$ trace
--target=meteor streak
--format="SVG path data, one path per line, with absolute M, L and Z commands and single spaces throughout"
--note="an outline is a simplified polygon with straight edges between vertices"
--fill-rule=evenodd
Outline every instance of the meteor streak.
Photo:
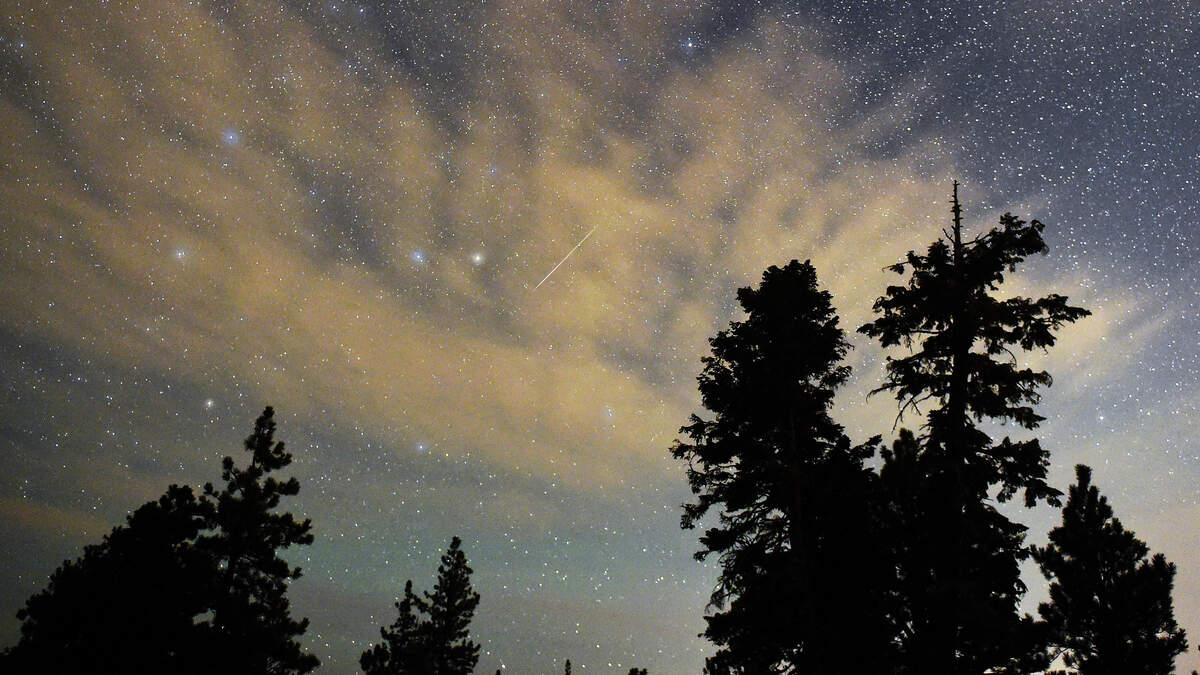
M 536 291 L 567 259 L 573 253 L 578 249 L 595 230 L 599 226 L 594 226 L 549 272 L 534 288 L 533 291 Z

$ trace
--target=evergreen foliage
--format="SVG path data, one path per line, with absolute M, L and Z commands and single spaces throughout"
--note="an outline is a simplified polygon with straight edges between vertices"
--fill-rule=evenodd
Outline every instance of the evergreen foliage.
M 275 425 L 273 408 L 267 407 L 257 420 L 253 434 L 245 440 L 245 450 L 250 453 L 249 465 L 241 469 L 230 456 L 223 459 L 222 479 L 227 483 L 221 491 L 206 483 L 203 498 L 211 506 L 212 532 L 201 537 L 197 544 L 212 555 L 220 571 L 220 582 L 213 599 L 211 627 L 222 639 L 225 657 L 249 673 L 307 673 L 320 663 L 314 655 L 304 653 L 296 639 L 306 631 L 308 619 L 292 620 L 286 595 L 287 583 L 302 576 L 300 568 L 293 568 L 277 554 L 280 548 L 312 544 L 311 520 L 297 521 L 290 512 L 275 513 L 282 497 L 297 495 L 300 486 L 294 477 L 282 482 L 270 474 L 289 465 L 293 459 L 282 443 L 274 440 Z
M 427 674 L 435 672 L 431 654 L 425 645 L 425 628 L 416 611 L 423 611 L 423 600 L 413 592 L 411 579 L 405 585 L 403 598 L 395 604 L 399 614 L 391 626 L 380 628 L 383 641 L 368 648 L 359 659 L 365 675 L 404 674 Z
M 1019 562 L 1029 554 L 1023 542 L 1025 528 L 997 511 L 988 494 L 993 489 L 1001 502 L 1021 491 L 1028 507 L 1045 500 L 1056 505 L 1059 493 L 1045 482 L 1048 455 L 1036 439 L 995 441 L 977 425 L 980 421 L 1011 422 L 1032 430 L 1043 420 L 1031 407 L 1040 400 L 1039 389 L 1052 383 L 1048 373 L 1018 366 L 1013 350 L 1049 349 L 1059 328 L 1090 313 L 1067 304 L 1066 296 L 1052 294 L 1039 299 L 995 296 L 1006 276 L 1029 255 L 1046 252 L 1040 221 L 1025 222 L 1005 213 L 999 227 L 963 242 L 960 206 L 955 182 L 952 233 L 930 245 L 925 255 L 911 252 L 890 270 L 909 275 L 906 285 L 889 287 L 873 306 L 879 318 L 858 329 L 884 345 L 909 347 L 908 356 L 888 359 L 886 382 L 875 391 L 892 391 L 900 401 L 900 414 L 930 403 L 923 436 L 901 436 L 902 447 L 894 448 L 884 474 L 901 482 L 886 489 L 903 502 L 891 505 L 910 528 L 904 534 L 925 543 L 901 544 L 898 550 L 899 599 L 906 610 L 897 617 L 901 650 L 901 672 L 963 674 L 1018 672 L 1029 667 L 1037 631 L 1028 617 L 1019 617 L 1017 605 L 1025 589 L 1019 577 Z
M 1035 550 L 1035 557 L 1050 583 L 1050 602 L 1040 604 L 1039 611 L 1051 632 L 1051 642 L 1067 667 L 1081 675 L 1171 675 L 1175 658 L 1187 648 L 1185 632 L 1175 623 L 1171 597 L 1175 568 L 1161 553 L 1148 558 L 1149 548 L 1115 518 L 1107 500 L 1091 482 L 1091 468 L 1080 464 L 1076 467 L 1077 483 L 1070 487 L 1061 523 L 1050 532 L 1048 546 Z M 1057 671 L 1052 675 L 1065 675 L 1066 671 Z
M 98 544 L 87 546 L 81 559 L 66 561 L 54 572 L 46 589 L 30 597 L 16 616 L 22 621 L 20 642 L 1 660 L 3 672 L 83 672 L 194 673 L 205 672 L 208 657 L 207 636 L 194 625 L 194 618 L 206 611 L 208 590 L 213 578 L 212 562 L 192 545 L 205 523 L 205 510 L 189 488 L 172 485 L 159 500 L 141 506 Z
M 441 558 L 434 590 L 424 592 L 424 597 L 417 596 L 412 590 L 412 580 L 406 582 L 404 596 L 396 605 L 398 616 L 390 627 L 381 628 L 382 642 L 372 645 L 359 658 L 365 675 L 465 675 L 473 670 L 478 660 L 480 646 L 469 639 L 469 625 L 481 597 L 472 589 L 469 578 L 472 571 L 461 548 L 461 540 L 454 536 L 448 549 Z
M 793 669 L 803 672 L 823 672 L 837 663 L 844 671 L 872 672 L 886 656 L 889 633 L 880 597 L 887 568 L 879 550 L 873 549 L 872 493 L 878 489 L 873 474 L 862 466 L 879 439 L 854 447 L 829 414 L 835 389 L 846 380 L 850 369 L 841 362 L 849 348 L 827 292 L 819 289 L 813 265 L 792 260 L 787 266 L 766 269 L 759 289 L 740 288 L 737 298 L 748 316 L 710 339 L 712 350 L 698 379 L 702 403 L 713 415 L 707 420 L 693 415 L 671 451 L 676 458 L 688 461 L 688 478 L 697 502 L 685 505 L 682 527 L 694 528 L 711 509 L 719 511 L 717 524 L 703 533 L 697 559 L 716 553 L 722 566 L 711 605 L 721 610 L 708 616 L 705 636 L 721 647 L 705 666 L 712 673 L 759 673 Z
M 273 409 L 267 407 L 256 423 L 255 432 L 244 444 L 252 456 L 249 469 L 240 469 L 227 456 L 222 474 L 228 485 L 220 494 L 208 484 L 198 500 L 190 488 L 172 485 L 158 501 L 143 505 L 98 544 L 87 547 L 79 560 L 65 562 L 52 576 L 47 589 L 31 597 L 17 616 L 23 621 L 21 641 L 5 654 L 4 669 L 11 672 L 306 673 L 318 665 L 317 657 L 303 653 L 295 639 L 305 631 L 307 620 L 293 621 L 288 613 L 287 583 L 301 574 L 276 556 L 278 548 L 311 543 L 310 522 L 297 523 L 290 513 L 276 513 L 281 497 L 298 493 L 295 478 L 282 483 L 267 475 L 290 464 L 291 458 L 274 439 Z

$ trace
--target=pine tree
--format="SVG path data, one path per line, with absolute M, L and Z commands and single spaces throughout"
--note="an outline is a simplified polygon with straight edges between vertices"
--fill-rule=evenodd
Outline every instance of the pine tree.
M 703 533 L 697 560 L 716 553 L 722 566 L 711 604 L 721 610 L 708 616 L 705 636 L 721 647 L 706 665 L 707 672 L 774 672 L 787 668 L 802 672 L 877 672 L 890 638 L 880 600 L 886 564 L 873 545 L 871 510 L 877 483 L 862 462 L 873 453 L 877 439 L 854 448 L 829 413 L 835 390 L 846 380 L 850 369 L 841 363 L 849 348 L 827 292 L 819 290 L 813 265 L 791 261 L 787 266 L 766 269 L 759 289 L 740 288 L 737 298 L 748 316 L 710 339 L 712 350 L 698 379 L 702 403 L 713 414 L 710 420 L 693 415 L 672 449 L 674 457 L 687 461 L 689 484 L 698 501 L 684 506 L 683 528 L 694 528 L 711 508 L 719 510 L 718 524 Z
M 371 646 L 360 656 L 360 663 L 365 675 L 431 675 L 436 672 L 430 651 L 427 647 L 427 625 L 417 614 L 425 611 L 424 601 L 413 592 L 411 579 L 405 585 L 403 598 L 395 604 L 399 614 L 391 626 L 380 629 L 382 642 Z
M 31 597 L 18 615 L 23 621 L 21 642 L 5 656 L 4 669 L 16 672 L 304 673 L 318 664 L 315 656 L 303 654 L 294 638 L 303 633 L 308 620 L 293 621 L 288 614 L 287 583 L 301 574 L 276 556 L 277 548 L 312 543 L 309 520 L 298 524 L 290 513 L 275 513 L 282 497 L 298 493 L 296 479 L 281 483 L 266 474 L 286 466 L 292 459 L 273 438 L 272 408 L 265 409 L 245 447 L 253 453 L 249 469 L 240 469 L 226 456 L 222 475 L 229 485 L 219 494 L 208 484 L 198 500 L 190 488 L 172 485 L 160 500 L 143 505 L 99 544 L 87 547 L 83 557 L 56 570 L 47 589 Z
M 205 511 L 189 488 L 172 485 L 158 501 L 145 504 L 128 517 L 126 525 L 117 527 L 99 544 L 87 546 L 81 559 L 66 562 L 54 572 L 46 589 L 30 597 L 17 616 L 22 621 L 20 642 L 0 660 L 0 671 L 17 673 L 48 672 L 146 672 L 198 673 L 210 671 L 204 633 L 193 622 L 204 612 L 213 572 L 212 562 L 192 545 L 205 523 Z
M 1030 620 L 1019 616 L 1017 605 L 1024 590 L 1018 566 L 1029 550 L 1023 545 L 1024 527 L 998 512 L 988 495 L 991 489 L 1002 502 L 1022 491 L 1027 506 L 1046 500 L 1056 504 L 1059 493 L 1044 481 L 1049 457 L 1036 439 L 995 441 L 977 425 L 986 420 L 1035 429 L 1042 420 L 1031 408 L 1040 399 L 1039 388 L 1050 385 L 1050 374 L 1018 366 L 1013 350 L 1047 349 L 1055 343 L 1054 331 L 1089 314 L 1068 304 L 1065 296 L 1054 294 L 1038 299 L 994 297 L 1006 275 L 1030 255 L 1046 252 L 1040 221 L 1025 222 L 1005 213 L 999 227 L 964 242 L 957 183 L 953 184 L 953 231 L 929 246 L 925 255 L 909 252 L 905 261 L 891 266 L 893 272 L 910 275 L 905 286 L 890 286 L 874 305 L 878 318 L 859 329 L 884 345 L 909 347 L 908 356 L 887 359 L 887 379 L 877 391 L 892 391 L 900 400 L 900 416 L 927 403 L 931 405 L 919 447 L 906 458 L 915 468 L 884 472 L 919 479 L 920 498 L 909 501 L 908 520 L 925 535 L 936 534 L 940 545 L 910 549 L 908 558 L 899 560 L 900 594 L 911 621 L 901 621 L 902 672 L 972 674 L 1028 667 L 1034 632 Z
M 1147 559 L 1149 548 L 1115 518 L 1107 501 L 1091 483 L 1091 469 L 1084 465 L 1076 466 L 1077 483 L 1070 487 L 1061 523 L 1050 532 L 1048 546 L 1035 550 L 1035 557 L 1050 584 L 1050 602 L 1040 604 L 1039 611 L 1051 632 L 1054 648 L 1060 652 L 1066 666 L 1081 675 L 1171 675 L 1176 656 L 1187 649 L 1185 632 L 1175 623 L 1171 597 L 1175 568 L 1161 553 Z
M 278 555 L 278 549 L 313 543 L 310 519 L 298 523 L 290 512 L 276 513 L 282 497 L 297 495 L 300 486 L 294 477 L 282 482 L 270 474 L 287 466 L 292 460 L 283 443 L 274 441 L 275 424 L 273 408 L 267 407 L 256 421 L 254 432 L 243 443 L 250 456 L 249 465 L 241 469 L 231 457 L 224 457 L 222 476 L 226 486 L 218 492 L 211 483 L 205 485 L 204 500 L 210 507 L 213 533 L 200 538 L 199 545 L 215 559 L 221 572 L 213 603 L 211 625 L 214 639 L 231 668 L 248 673 L 308 673 L 320 663 L 314 655 L 304 653 L 296 639 L 306 631 L 308 619 L 291 619 L 286 591 L 289 582 L 301 576 L 301 569 L 292 567 Z
M 571 660 L 567 659 L 564 666 L 564 675 L 572 675 Z
M 442 558 L 433 592 L 425 592 L 429 618 L 430 645 L 438 675 L 457 675 L 471 672 L 477 662 L 480 646 L 469 639 L 469 626 L 480 599 L 479 594 L 473 591 L 470 581 L 472 570 L 468 565 L 459 537 L 453 537 L 449 548 Z
M 382 642 L 371 646 L 360 656 L 360 663 L 366 675 L 465 675 L 473 670 L 478 660 L 480 646 L 469 639 L 469 625 L 480 599 L 479 594 L 473 591 L 469 578 L 472 571 L 461 548 L 461 539 L 453 536 L 449 549 L 442 555 L 434 590 L 420 597 L 413 593 L 411 580 L 406 583 L 404 598 L 396 604 L 399 616 L 390 628 L 381 629 Z

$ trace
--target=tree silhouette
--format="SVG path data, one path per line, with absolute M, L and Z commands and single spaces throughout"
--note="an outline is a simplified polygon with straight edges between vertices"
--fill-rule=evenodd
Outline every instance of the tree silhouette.
M 220 569 L 220 582 L 213 601 L 211 627 L 221 642 L 224 656 L 248 673 L 306 673 L 320 664 L 316 656 L 304 653 L 295 638 L 306 632 L 308 619 L 292 620 L 286 595 L 288 582 L 301 577 L 301 569 L 292 567 L 277 554 L 282 547 L 312 544 L 311 520 L 297 521 L 290 512 L 275 513 L 282 497 L 298 494 L 299 486 L 295 477 L 282 482 L 270 475 L 293 461 L 282 442 L 274 442 L 274 410 L 268 406 L 256 421 L 254 432 L 245 441 L 245 450 L 250 453 L 250 463 L 244 468 L 238 467 L 230 456 L 223 459 L 224 488 L 217 492 L 211 483 L 205 485 L 204 500 L 210 505 L 213 533 L 202 536 L 197 544 L 210 553 Z
M 431 652 L 425 644 L 427 629 L 416 613 L 424 610 L 423 600 L 413 593 L 411 579 L 405 585 L 403 598 L 395 604 L 399 614 L 391 626 L 380 629 L 383 641 L 368 648 L 359 659 L 365 675 L 421 675 L 435 673 Z
M 572 675 L 571 660 L 567 659 L 564 666 L 564 675 Z
M 366 675 L 401 674 L 410 675 L 463 675 L 472 671 L 478 660 L 480 646 L 469 639 L 469 625 L 481 597 L 472 589 L 469 578 L 472 571 L 468 564 L 459 537 L 453 537 L 449 549 L 442 555 L 434 590 L 425 592 L 423 598 L 413 593 L 411 580 L 407 582 L 403 599 L 397 603 L 398 617 L 391 627 L 381 629 L 382 642 L 371 646 L 360 656 L 360 663 Z
M 737 298 L 748 316 L 710 339 L 712 350 L 698 379 L 702 402 L 713 419 L 695 416 L 680 430 L 689 440 L 676 441 L 671 454 L 688 462 L 688 478 L 697 502 L 684 505 L 683 528 L 695 527 L 711 508 L 719 510 L 718 523 L 703 533 L 697 559 L 718 554 L 721 568 L 711 605 L 722 610 L 707 616 L 706 637 L 721 647 L 706 665 L 707 672 L 774 672 L 787 668 L 802 672 L 825 672 L 836 664 L 845 671 L 870 672 L 884 660 L 890 634 L 880 598 L 887 567 L 879 551 L 873 548 L 871 508 L 877 481 L 863 466 L 879 439 L 855 448 L 829 414 L 834 392 L 850 372 L 841 362 L 849 347 L 826 291 L 819 290 L 813 265 L 792 260 L 787 266 L 766 269 L 759 289 L 740 288 Z
M 3 672 L 78 672 L 197 673 L 207 671 L 206 635 L 194 622 L 194 618 L 205 611 L 213 572 L 211 561 L 192 545 L 205 522 L 205 510 L 189 488 L 172 485 L 159 500 L 141 506 L 98 544 L 87 546 L 81 559 L 66 562 L 54 572 L 46 589 L 30 597 L 17 615 L 22 622 L 21 638 L 0 663 Z
M 1122 526 L 1106 500 L 1091 483 L 1091 469 L 1083 465 L 1076 466 L 1077 483 L 1070 487 L 1061 523 L 1050 532 L 1048 546 L 1035 550 L 1035 557 L 1050 584 L 1050 602 L 1040 604 L 1039 611 L 1051 632 L 1053 645 L 1062 655 L 1065 665 L 1081 675 L 1120 673 L 1130 675 L 1171 675 L 1176 656 L 1187 649 L 1186 635 L 1174 620 L 1171 593 L 1176 568 L 1159 553 L 1147 559 L 1148 547 Z
M 1017 567 L 1029 551 L 1023 544 L 1024 527 L 997 511 L 988 494 L 993 487 L 1000 502 L 1022 491 L 1028 507 L 1044 499 L 1056 504 L 1059 493 L 1044 482 L 1048 456 L 1036 439 L 995 441 L 976 424 L 981 421 L 1010 422 L 1031 430 L 1043 420 L 1031 408 L 1040 399 L 1039 388 L 1051 384 L 1050 374 L 1019 366 L 1013 350 L 1046 349 L 1055 343 L 1054 331 L 1090 313 L 1067 304 L 1066 296 L 1051 294 L 1039 299 L 995 297 L 1005 275 L 1031 254 L 1046 252 L 1040 221 L 1025 222 L 1005 213 L 999 227 L 964 242 L 956 182 L 954 186 L 952 233 L 930 245 L 925 255 L 909 252 L 905 261 L 891 266 L 893 272 L 910 275 L 905 286 L 890 286 L 874 305 L 878 318 L 858 329 L 887 346 L 908 346 L 908 356 L 888 359 L 886 381 L 876 391 L 892 391 L 900 400 L 900 416 L 930 402 L 925 430 L 907 459 L 915 468 L 884 472 L 920 481 L 904 488 L 921 490 L 920 498 L 907 500 L 916 511 L 906 516 L 922 537 L 937 534 L 940 541 L 912 548 L 899 561 L 900 597 L 909 610 L 899 618 L 903 673 L 979 673 L 1024 667 L 1033 647 L 1031 621 L 1018 615 L 1017 603 L 1024 591 Z
M 139 508 L 98 545 L 88 546 L 80 560 L 65 562 L 52 576 L 48 588 L 30 598 L 17 616 L 23 621 L 21 641 L 7 653 L 4 667 L 14 672 L 304 673 L 318 665 L 316 657 L 302 653 L 294 638 L 303 633 L 308 620 L 292 621 L 288 613 L 287 582 L 301 574 L 276 556 L 277 548 L 311 543 L 310 522 L 297 523 L 290 513 L 274 513 L 282 496 L 295 495 L 299 488 L 295 478 L 283 483 L 265 475 L 287 465 L 292 460 L 274 440 L 273 410 L 267 407 L 245 445 L 253 454 L 249 469 L 238 469 L 228 456 L 222 464 L 227 487 L 219 494 L 209 484 L 198 500 L 189 487 L 170 486 L 164 496 Z

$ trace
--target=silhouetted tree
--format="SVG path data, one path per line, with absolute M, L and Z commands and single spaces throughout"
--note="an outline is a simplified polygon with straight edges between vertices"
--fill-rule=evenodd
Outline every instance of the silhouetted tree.
M 913 537 L 935 537 L 939 540 L 901 548 L 899 597 L 906 608 L 897 617 L 902 654 L 900 672 L 973 674 L 1028 668 L 1036 632 L 1030 619 L 1019 616 L 1017 604 L 1024 591 L 1017 568 L 1029 550 L 1023 545 L 1024 527 L 998 512 L 988 494 L 994 487 L 1001 502 L 1022 491 L 1028 507 L 1044 499 L 1056 504 L 1059 493 L 1044 482 L 1048 456 L 1036 439 L 995 441 L 976 425 L 980 421 L 1012 422 L 1029 430 L 1043 421 L 1033 410 L 1041 387 L 1051 384 L 1050 374 L 1018 366 L 1013 350 L 1046 349 L 1055 343 L 1054 331 L 1089 314 L 1086 310 L 1069 306 L 1065 296 L 1054 294 L 1037 299 L 994 297 L 1005 276 L 1029 255 L 1046 252 L 1040 221 L 1025 222 L 1005 213 L 999 227 L 964 242 L 956 183 L 954 184 L 952 233 L 930 245 L 925 255 L 911 252 L 890 270 L 910 276 L 905 286 L 891 286 L 873 305 L 880 317 L 859 329 L 887 346 L 908 346 L 908 356 L 888 359 L 886 381 L 877 391 L 894 391 L 901 404 L 900 415 L 927 402 L 931 403 L 923 436 L 905 441 L 919 444 L 903 458 L 913 465 L 884 473 L 917 482 L 888 492 L 919 489 L 919 496 L 904 498 L 914 510 L 903 516 L 918 530 Z
M 189 488 L 172 485 L 159 500 L 141 506 L 98 544 L 87 546 L 81 559 L 66 562 L 54 572 L 46 589 L 30 597 L 17 615 L 22 622 L 20 642 L 0 660 L 0 671 L 13 673 L 56 672 L 205 673 L 208 662 L 207 635 L 193 620 L 205 611 L 214 571 L 210 560 L 192 545 L 205 523 L 205 510 Z
M 273 408 L 267 407 L 256 421 L 254 432 L 243 442 L 251 460 L 245 468 L 238 467 L 232 457 L 224 457 L 222 477 L 226 484 L 219 492 L 210 484 L 205 484 L 204 499 L 211 507 L 212 533 L 202 536 L 197 544 L 211 554 L 220 569 L 220 583 L 213 599 L 211 625 L 225 658 L 238 672 L 265 673 L 306 673 L 320 664 L 316 656 L 304 653 L 296 639 L 306 631 L 308 619 L 292 620 L 286 592 L 289 581 L 300 578 L 301 569 L 292 567 L 278 555 L 279 549 L 312 543 L 311 520 L 297 521 L 290 512 L 276 512 L 282 497 L 296 495 L 300 489 L 295 477 L 282 482 L 270 474 L 287 466 L 292 460 L 283 443 L 274 441 L 275 424 Z
M 472 571 L 461 548 L 461 539 L 453 537 L 449 548 L 441 558 L 434 590 L 425 592 L 423 598 L 413 593 L 411 580 L 406 583 L 404 598 L 396 604 L 399 616 L 390 628 L 381 629 L 382 642 L 371 646 L 359 658 L 365 675 L 403 674 L 408 675 L 463 675 L 472 671 L 478 660 L 480 646 L 469 639 L 469 626 L 480 598 L 472 589 L 469 578 Z
M 449 549 L 442 557 L 438 570 L 438 576 L 433 592 L 426 592 L 426 605 L 429 616 L 430 646 L 439 675 L 469 673 L 474 667 L 478 659 L 480 646 L 469 639 L 469 626 L 481 596 L 472 589 L 470 582 L 472 570 L 468 565 L 459 537 L 453 537 Z
M 877 672 L 887 653 L 890 634 L 885 618 L 882 587 L 889 566 L 875 545 L 871 513 L 878 481 L 863 465 L 879 439 L 854 447 L 829 414 L 835 390 L 850 374 L 842 359 L 849 348 L 827 292 L 819 289 L 813 265 L 792 260 L 787 266 L 766 269 L 759 289 L 740 288 L 737 298 L 748 316 L 710 339 L 712 350 L 698 379 L 702 403 L 713 414 L 710 420 L 693 415 L 681 431 L 689 440 L 676 441 L 671 454 L 688 462 L 688 479 L 698 501 L 684 506 L 683 528 L 695 527 L 711 508 L 719 510 L 718 523 L 703 534 L 697 559 L 718 554 L 721 568 L 711 605 L 722 610 L 707 616 L 706 637 L 721 647 L 706 665 L 707 672 L 773 673 L 785 668 L 801 672 Z
M 1106 500 L 1091 483 L 1091 470 L 1085 465 L 1076 466 L 1077 483 L 1070 487 L 1061 523 L 1050 532 L 1048 546 L 1035 550 L 1035 557 L 1050 584 L 1050 602 L 1040 604 L 1039 611 L 1052 633 L 1052 643 L 1068 667 L 1080 675 L 1170 675 L 1174 670 L 1174 658 L 1188 648 L 1185 633 L 1174 620 L 1171 594 L 1176 567 L 1158 553 L 1147 559 L 1148 547 L 1122 526 Z
M 567 659 L 564 666 L 564 675 L 572 675 L 571 660 Z
M 380 629 L 383 641 L 368 648 L 359 659 L 365 675 L 424 675 L 435 673 L 431 652 L 427 647 L 427 627 L 417 613 L 424 611 L 423 600 L 413 592 L 411 579 L 405 585 L 403 598 L 395 604 L 399 614 L 391 626 Z
M 628 673 L 628 675 L 648 675 L 648 671 L 644 668 L 640 669 L 636 668 L 631 668 Z
M 300 576 L 275 554 L 278 548 L 312 542 L 309 520 L 298 524 L 290 513 L 275 513 L 281 497 L 298 493 L 295 478 L 283 483 L 266 475 L 287 465 L 292 460 L 272 438 L 275 426 L 269 406 L 259 418 L 245 448 L 253 453 L 249 469 L 238 469 L 228 456 L 222 464 L 227 487 L 219 494 L 209 484 L 198 500 L 189 487 L 170 486 L 164 496 L 141 507 L 99 544 L 87 547 L 83 557 L 56 570 L 47 589 L 31 597 L 17 616 L 23 621 L 21 642 L 8 653 L 4 668 L 16 672 L 305 673 L 317 666 L 317 657 L 302 653 L 294 638 L 303 633 L 308 620 L 294 621 L 288 616 L 287 582 Z

